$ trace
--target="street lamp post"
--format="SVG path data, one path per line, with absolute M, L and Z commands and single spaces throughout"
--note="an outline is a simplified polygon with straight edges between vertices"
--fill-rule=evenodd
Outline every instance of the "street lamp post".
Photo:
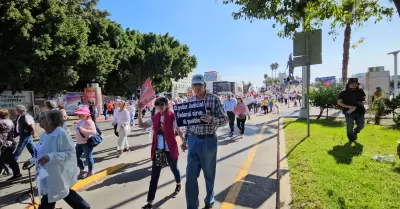
M 397 56 L 400 51 L 399 49 L 398 51 L 396 51 L 388 53 L 388 55 L 393 55 L 394 57 L 394 75 L 393 79 L 394 83 L 394 92 L 393 96 L 396 97 L 398 92 L 398 79 L 397 62 Z

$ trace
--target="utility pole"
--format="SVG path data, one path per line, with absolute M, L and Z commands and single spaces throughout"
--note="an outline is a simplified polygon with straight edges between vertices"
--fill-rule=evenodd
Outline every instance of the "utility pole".
M 394 57 L 394 75 L 393 79 L 394 85 L 394 91 L 393 95 L 395 98 L 398 94 L 398 73 L 397 64 L 398 66 L 397 61 L 397 56 L 400 51 L 399 49 L 398 51 L 396 51 L 388 53 L 388 55 L 393 55 Z

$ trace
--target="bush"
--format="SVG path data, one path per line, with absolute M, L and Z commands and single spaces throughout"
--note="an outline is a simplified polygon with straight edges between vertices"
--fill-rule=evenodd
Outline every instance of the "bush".
M 328 108 L 335 109 L 340 109 L 339 105 L 337 103 L 337 97 L 342 90 L 342 87 L 334 85 L 330 85 L 332 86 L 320 86 L 316 89 L 314 89 L 310 90 L 310 95 L 309 100 L 310 98 L 310 104 L 313 106 L 320 108 L 320 113 L 318 117 L 317 116 L 317 120 L 321 117 L 325 109 L 326 109 L 328 114 Z
M 393 114 L 393 120 L 395 124 L 399 129 L 400 127 L 400 115 L 398 111 L 398 110 L 400 107 L 400 95 L 398 95 L 398 96 L 389 101 L 387 104 L 388 109 L 390 109 L 392 114 Z
M 369 112 L 374 115 L 373 119 L 375 124 L 378 125 L 380 125 L 381 117 L 388 115 L 392 113 L 392 111 L 390 108 L 390 100 L 385 98 L 379 98 L 381 99 L 376 99 L 372 104 L 369 109 Z M 372 119 L 370 118 L 369 120 L 368 118 L 368 122 Z

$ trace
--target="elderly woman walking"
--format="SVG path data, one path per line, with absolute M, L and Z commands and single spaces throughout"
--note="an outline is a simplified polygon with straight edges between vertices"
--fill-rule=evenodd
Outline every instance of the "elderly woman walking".
M 80 178 L 84 178 L 90 176 L 94 173 L 94 161 L 92 152 L 94 148 L 87 143 L 87 142 L 90 137 L 97 133 L 95 123 L 91 120 L 90 110 L 85 107 L 80 109 L 74 114 L 78 115 L 79 119 L 75 128 L 75 138 L 77 142 L 76 148 L 77 162 L 79 169 L 80 167 L 80 172 L 78 176 Z M 81 158 L 83 153 L 85 158 L 88 166 L 88 172 L 85 171 L 85 166 Z
M 6 164 L 9 165 L 13 172 L 13 176 L 6 181 L 12 181 L 22 177 L 18 164 L 13 155 L 13 153 L 16 147 L 16 143 L 14 140 L 14 126 L 13 122 L 9 119 L 9 114 L 8 110 L 4 109 L 1 109 L 0 112 L 0 174 L 2 169 L 2 168 L 6 168 Z
M 38 185 L 38 194 L 42 196 L 39 209 L 54 209 L 57 201 L 63 199 L 74 209 L 89 209 L 90 207 L 88 203 L 78 194 L 74 190 L 70 189 L 77 181 L 76 175 L 78 171 L 76 166 L 77 158 L 72 140 L 70 136 L 62 127 L 63 123 L 64 123 L 62 114 L 57 110 L 49 110 L 41 113 L 39 117 L 39 126 L 44 129 L 45 133 L 41 134 L 40 137 L 39 142 L 35 148 L 34 158 L 24 163 L 23 167 L 26 168 L 33 163 L 36 167 L 37 177 L 36 181 Z

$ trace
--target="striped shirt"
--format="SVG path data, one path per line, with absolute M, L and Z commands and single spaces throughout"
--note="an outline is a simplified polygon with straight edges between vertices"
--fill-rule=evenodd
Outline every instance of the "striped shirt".
M 206 94 L 205 99 L 205 103 L 207 114 L 209 114 L 213 119 L 212 124 L 205 124 L 189 126 L 187 127 L 184 142 L 186 142 L 188 138 L 188 136 L 192 134 L 195 135 L 207 135 L 216 134 L 216 131 L 218 127 L 222 127 L 226 125 L 227 124 L 229 120 L 227 116 L 227 114 L 222 105 L 217 95 L 211 94 Z M 189 97 L 189 102 L 202 100 L 203 99 L 198 99 L 196 98 L 198 97 L 194 96 L 190 98 Z

